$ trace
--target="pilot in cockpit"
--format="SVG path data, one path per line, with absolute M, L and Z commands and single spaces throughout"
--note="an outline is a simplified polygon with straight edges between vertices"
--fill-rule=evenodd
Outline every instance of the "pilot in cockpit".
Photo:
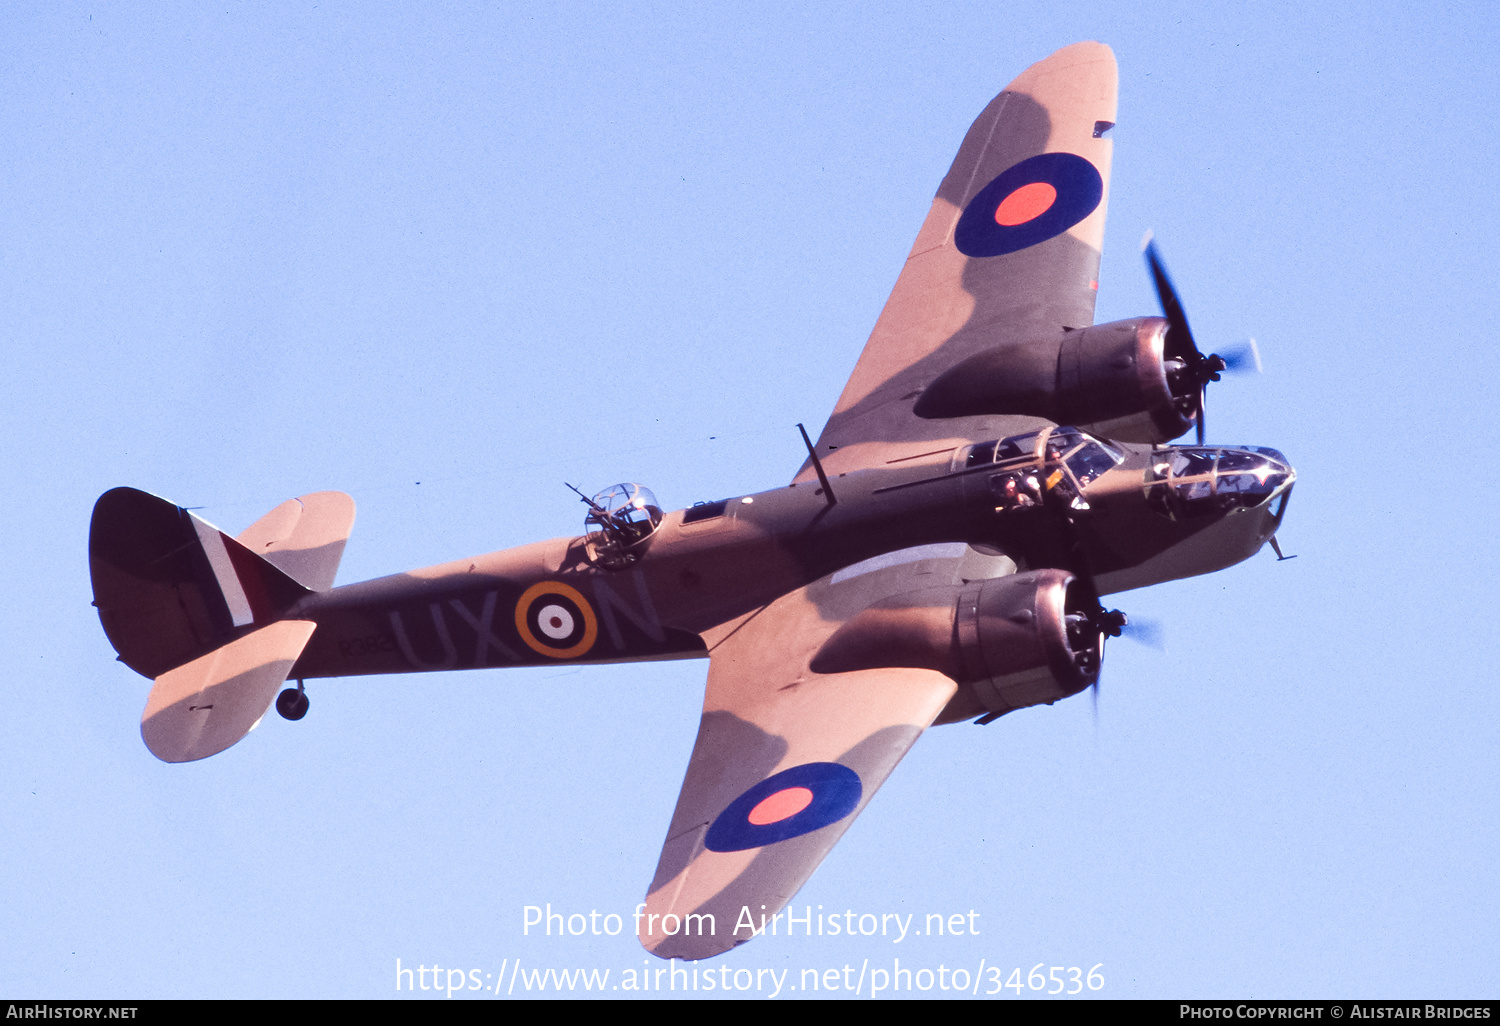
M 1039 489 L 1034 476 L 1008 475 L 1000 488 L 998 511 L 1037 506 Z

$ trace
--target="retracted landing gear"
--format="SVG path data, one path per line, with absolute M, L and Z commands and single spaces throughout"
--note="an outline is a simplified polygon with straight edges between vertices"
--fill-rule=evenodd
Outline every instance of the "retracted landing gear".
M 294 721 L 302 719 L 307 713 L 309 706 L 309 700 L 304 690 L 303 681 L 299 678 L 296 689 L 288 688 L 282 691 L 278 696 L 275 704 L 279 714 L 286 719 Z

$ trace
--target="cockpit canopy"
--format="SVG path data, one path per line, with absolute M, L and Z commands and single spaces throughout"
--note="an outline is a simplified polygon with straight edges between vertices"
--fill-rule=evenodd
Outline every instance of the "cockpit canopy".
M 1279 521 L 1293 475 L 1284 455 L 1274 448 L 1253 447 L 1231 448 L 1184 447 L 1161 450 L 1146 475 L 1147 503 L 1155 512 L 1172 519 L 1189 519 L 1257 507 L 1274 498 L 1276 503 L 1271 512 Z
M 599 565 L 613 569 L 624 567 L 635 561 L 644 549 L 644 543 L 662 522 L 663 513 L 653 493 L 642 485 L 635 483 L 620 483 L 598 492 L 588 503 L 590 508 L 584 520 L 585 540 L 592 560 Z
M 1126 460 L 1125 455 L 1109 444 L 1068 425 L 1049 429 L 976 444 L 960 449 L 955 456 L 953 469 L 962 470 L 991 465 L 1010 472 L 991 477 L 991 486 L 1002 509 L 1040 504 L 1044 491 L 1056 490 L 1076 509 L 1088 508 L 1081 489 Z

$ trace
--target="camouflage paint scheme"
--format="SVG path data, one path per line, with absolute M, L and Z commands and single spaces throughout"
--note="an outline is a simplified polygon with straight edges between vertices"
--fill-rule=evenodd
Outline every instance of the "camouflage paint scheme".
M 89 545 L 96 606 L 123 663 L 156 680 L 141 725 L 149 749 L 169 762 L 203 758 L 240 740 L 288 679 L 519 665 L 709 657 L 700 732 L 637 927 L 643 946 L 662 957 L 705 958 L 748 940 L 741 909 L 773 916 L 785 906 L 926 727 L 1054 701 L 1085 688 L 1102 655 L 1065 651 L 1061 668 L 1026 625 L 1087 566 L 1101 594 L 1217 570 L 1253 555 L 1277 530 L 1294 474 L 1275 450 L 1179 450 L 1156 446 L 1192 423 L 1176 408 L 1114 410 L 1109 388 L 1089 398 L 995 399 L 985 375 L 1013 382 L 1027 359 L 1063 380 L 1067 355 L 1112 329 L 1109 344 L 1160 346 L 1159 318 L 1092 328 L 1116 111 L 1117 67 L 1107 46 L 1080 42 L 1031 67 L 990 103 L 968 132 L 856 367 L 815 447 L 827 487 L 811 457 L 789 485 L 666 514 L 621 559 L 601 560 L 598 536 L 562 538 L 337 588 L 332 579 L 354 519 L 353 500 L 333 491 L 290 500 L 234 539 L 165 500 L 126 487 L 106 493 L 96 506 Z M 1047 482 L 1035 501 L 1002 498 L 996 464 L 973 458 L 971 444 L 1035 432 L 1046 441 L 1065 437 L 1050 418 L 1071 403 L 1079 423 L 1112 441 L 1111 464 L 1071 478 L 1043 441 L 1004 470 Z M 1259 462 L 1264 497 L 1188 517 L 1166 489 L 1228 490 L 1228 472 L 1166 481 L 1172 454 L 1191 452 L 1174 467 Z

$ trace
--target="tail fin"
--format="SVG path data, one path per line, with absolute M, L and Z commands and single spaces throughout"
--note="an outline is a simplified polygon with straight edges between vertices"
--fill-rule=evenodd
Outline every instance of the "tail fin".
M 279 619 L 310 590 L 266 557 L 170 502 L 136 489 L 118 488 L 105 493 L 96 503 L 91 523 L 89 550 L 94 599 L 104 630 L 123 663 L 146 676 L 156 678 Z M 274 555 L 320 582 L 331 581 L 343 543 L 331 541 L 330 516 L 280 515 L 289 502 L 247 530 L 246 537 L 263 550 L 280 546 Z M 342 523 L 352 523 L 352 499 Z M 340 504 L 324 502 L 320 508 L 335 508 Z M 313 540 L 311 547 L 302 543 L 304 536 Z
M 158 677 L 142 716 L 141 731 L 144 742 L 153 754 L 167 762 L 195 761 L 223 751 L 243 738 L 265 714 L 317 625 L 309 620 L 282 620 L 255 630 Z

